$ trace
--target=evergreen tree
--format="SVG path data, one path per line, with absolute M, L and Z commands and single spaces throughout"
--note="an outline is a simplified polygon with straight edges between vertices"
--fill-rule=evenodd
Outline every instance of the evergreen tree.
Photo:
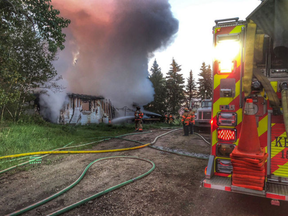
M 178 111 L 185 99 L 184 90 L 184 80 L 183 75 L 179 73 L 181 70 L 181 66 L 177 64 L 175 60 L 173 58 L 171 65 L 171 67 L 166 77 L 167 79 L 167 94 L 168 107 L 169 111 L 173 113 L 174 114 Z
M 199 78 L 197 83 L 199 86 L 198 97 L 202 99 L 207 99 L 212 98 L 212 82 L 211 69 L 210 65 L 206 65 L 204 61 L 200 69 L 201 72 L 197 75 L 201 78 Z
M 165 80 L 161 71 L 161 69 L 157 63 L 156 58 L 150 70 L 151 71 L 151 75 L 149 76 L 149 80 L 152 82 L 154 90 L 154 100 L 150 103 L 144 107 L 147 110 L 161 114 L 164 114 L 162 113 L 166 112 L 166 80 Z
M 195 79 L 194 81 L 192 70 L 191 70 L 189 74 L 189 77 L 187 79 L 186 91 L 187 105 L 188 107 L 191 103 L 193 97 L 194 99 L 197 95 L 196 88 Z

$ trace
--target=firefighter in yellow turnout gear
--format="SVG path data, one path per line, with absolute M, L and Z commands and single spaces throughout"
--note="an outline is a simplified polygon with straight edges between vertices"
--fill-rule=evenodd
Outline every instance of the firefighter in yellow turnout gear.
M 191 110 L 190 111 L 189 113 L 190 117 L 190 121 L 189 126 L 190 134 L 193 134 L 194 130 L 195 120 L 195 112 Z
M 189 129 L 190 119 L 190 115 L 188 111 L 189 111 L 188 108 L 185 108 L 184 113 L 182 116 L 181 123 L 182 121 L 184 132 L 184 136 L 188 136 L 189 134 Z
M 144 114 L 140 111 L 140 107 L 136 107 L 136 110 L 134 114 L 135 118 L 135 131 L 143 132 L 141 131 L 143 131 L 142 124 L 142 119 Z

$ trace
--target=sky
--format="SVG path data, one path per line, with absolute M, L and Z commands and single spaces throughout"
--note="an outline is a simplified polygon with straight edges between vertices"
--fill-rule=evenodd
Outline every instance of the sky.
M 168 48 L 154 52 L 154 56 L 149 59 L 149 71 L 155 59 L 160 67 L 162 72 L 165 75 L 169 71 L 172 58 L 180 65 L 182 70 L 181 72 L 186 80 L 189 75 L 190 70 L 192 70 L 195 81 L 197 81 L 201 66 L 203 61 L 207 64 L 212 64 L 212 58 L 213 48 L 212 44 L 213 40 L 212 29 L 215 24 L 214 20 L 238 17 L 240 20 L 244 20 L 261 2 L 260 0 L 170 0 L 171 9 L 174 15 L 179 21 L 179 30 L 175 37 L 174 41 Z

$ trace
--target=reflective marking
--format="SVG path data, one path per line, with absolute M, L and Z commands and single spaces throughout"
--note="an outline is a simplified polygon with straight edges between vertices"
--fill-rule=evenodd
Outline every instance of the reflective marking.
M 217 130 L 214 130 L 212 133 L 212 146 L 214 146 L 217 142 Z
M 218 74 L 214 75 L 214 89 L 216 89 L 220 84 L 220 80 L 222 79 L 226 79 L 229 75 L 230 74 L 226 75 L 228 74 L 224 75 L 221 75 Z
M 218 29 L 221 29 L 221 27 L 217 27 L 219 28 L 215 28 L 215 34 L 216 34 Z
M 257 130 L 258 132 L 258 137 L 259 137 L 264 133 L 267 131 L 268 121 L 268 115 L 266 115 L 263 119 L 259 121 Z
M 266 198 L 268 198 L 280 200 L 287 200 L 287 196 L 283 195 L 280 195 L 272 193 L 266 193 Z
M 288 162 L 283 165 L 278 165 L 279 168 L 275 171 L 272 173 L 275 175 L 283 177 L 288 177 Z
M 236 83 L 235 88 L 235 97 L 233 98 L 219 98 L 213 105 L 213 118 L 215 117 L 220 110 L 220 105 L 229 105 L 238 95 L 239 97 L 240 91 L 240 80 Z
M 273 149 L 273 145 L 274 147 L 276 143 L 276 141 L 275 139 L 272 143 L 271 141 L 271 147 L 272 145 L 271 150 L 271 160 L 272 160 L 274 156 L 275 156 L 279 153 L 284 149 L 286 148 L 284 147 L 280 147 L 280 146 L 275 148 L 275 146 Z M 286 132 L 282 133 L 279 137 L 287 135 L 286 134 Z
M 270 81 L 272 88 L 273 88 L 275 92 L 277 92 L 278 82 L 276 81 L 272 81 L 271 83 Z
M 245 26 L 243 25 L 238 25 L 240 26 L 236 26 L 229 34 L 240 33 L 242 29 L 241 28 Z
M 242 121 L 242 108 L 241 108 L 236 111 L 237 115 L 237 125 L 241 123 Z

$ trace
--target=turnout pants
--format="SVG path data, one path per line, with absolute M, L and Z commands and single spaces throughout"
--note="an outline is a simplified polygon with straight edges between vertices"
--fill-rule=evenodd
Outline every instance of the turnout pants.
M 183 124 L 184 136 L 189 136 L 189 125 Z
M 191 123 L 190 122 L 189 127 L 190 134 L 193 134 L 194 130 L 194 125 L 195 124 Z
M 143 131 L 142 124 L 142 120 L 141 119 L 139 120 L 135 120 L 135 130 L 138 131 Z

